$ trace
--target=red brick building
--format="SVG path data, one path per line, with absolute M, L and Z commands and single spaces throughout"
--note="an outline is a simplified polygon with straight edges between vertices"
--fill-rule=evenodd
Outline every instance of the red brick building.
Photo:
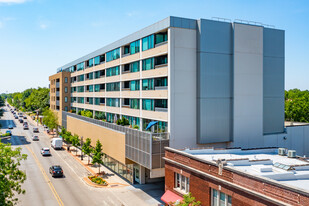
M 259 205 L 271 206 L 274 205 L 309 205 L 309 162 L 304 158 L 290 158 L 278 155 L 278 149 L 270 148 L 246 150 L 237 149 L 219 150 L 214 149 L 192 150 L 178 150 L 170 148 L 166 148 L 165 157 L 165 186 L 166 194 L 160 198 L 168 204 L 171 198 L 175 201 L 175 196 L 171 197 L 171 192 L 180 198 L 185 194 L 189 192 L 204 205 L 248 206 Z

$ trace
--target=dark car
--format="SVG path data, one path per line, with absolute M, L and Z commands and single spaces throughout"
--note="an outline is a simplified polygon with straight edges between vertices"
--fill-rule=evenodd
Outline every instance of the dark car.
M 19 122 L 22 123 L 23 123 L 23 119 L 19 119 Z
M 14 119 L 18 119 L 18 116 L 17 115 L 13 116 L 16 118 Z
M 23 119 L 27 119 L 27 116 L 23 116 Z
M 52 176 L 53 177 L 58 177 L 56 176 L 61 177 L 63 176 L 63 171 L 61 167 L 62 166 L 56 165 L 52 166 L 49 168 L 49 171 Z

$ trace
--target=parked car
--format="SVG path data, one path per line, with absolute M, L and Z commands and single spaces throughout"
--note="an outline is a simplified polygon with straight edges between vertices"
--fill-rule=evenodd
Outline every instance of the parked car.
M 33 130 L 34 133 L 38 133 L 39 131 L 40 130 L 36 127 L 34 127 Z
M 27 116 L 23 116 L 23 119 L 27 119 Z
M 49 168 L 49 171 L 53 178 L 54 177 L 58 176 L 62 177 L 63 175 L 63 171 L 61 167 L 62 166 L 56 165 L 52 166 Z
M 22 123 L 23 123 L 23 119 L 19 119 L 19 122 Z
M 8 125 L 8 129 L 13 129 L 13 125 L 9 124 L 11 125 Z
M 51 155 L 50 150 L 49 148 L 45 147 L 46 148 L 42 148 L 41 151 L 42 156 L 47 156 Z
M 62 149 L 62 143 L 63 145 L 62 138 L 53 138 L 51 142 L 51 147 L 53 147 L 55 149 Z
M 50 133 L 50 131 L 47 127 L 46 133 L 47 132 L 48 135 Z
M 28 130 L 29 129 L 28 124 L 24 124 L 23 127 L 24 130 Z
M 34 135 L 32 139 L 34 141 L 39 141 L 39 137 L 36 135 Z
M 10 135 L 11 136 L 12 135 L 11 130 L 7 130 L 5 133 Z

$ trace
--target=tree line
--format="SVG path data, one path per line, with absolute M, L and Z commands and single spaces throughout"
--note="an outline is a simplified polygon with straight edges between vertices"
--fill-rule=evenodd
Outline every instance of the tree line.
M 305 122 L 309 122 L 309 91 L 307 90 L 302 91 L 298 89 L 290 89 L 292 90 L 285 91 L 285 119 L 286 121 Z
M 29 111 L 33 111 L 37 110 L 42 111 L 47 107 L 49 107 L 49 89 L 47 88 L 42 88 L 38 87 L 37 89 L 33 88 L 27 89 L 26 90 L 22 92 L 18 92 L 7 94 L 2 94 L 1 96 L 7 99 L 7 102 L 11 105 L 24 112 Z

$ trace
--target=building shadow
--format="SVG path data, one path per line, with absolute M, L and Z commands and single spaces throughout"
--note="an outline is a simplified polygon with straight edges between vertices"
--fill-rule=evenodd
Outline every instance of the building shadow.
M 13 120 L 0 120 L 1 128 L 2 129 L 8 129 L 8 126 L 11 125 L 14 127 L 12 128 L 16 128 L 16 125 Z
M 133 187 L 141 190 L 150 196 L 155 199 L 159 202 L 163 205 L 164 205 L 161 199 L 165 191 L 165 185 L 164 181 L 160 181 L 160 182 L 151 183 L 143 184 L 136 184 L 132 185 Z
M 20 140 L 18 141 L 11 141 L 11 137 L 5 137 L 1 138 L 1 143 L 9 144 L 7 143 L 9 143 L 13 146 L 23 145 L 27 145 L 31 143 L 31 142 L 28 141 L 24 136 L 20 136 L 12 135 L 12 137 L 17 138 Z

